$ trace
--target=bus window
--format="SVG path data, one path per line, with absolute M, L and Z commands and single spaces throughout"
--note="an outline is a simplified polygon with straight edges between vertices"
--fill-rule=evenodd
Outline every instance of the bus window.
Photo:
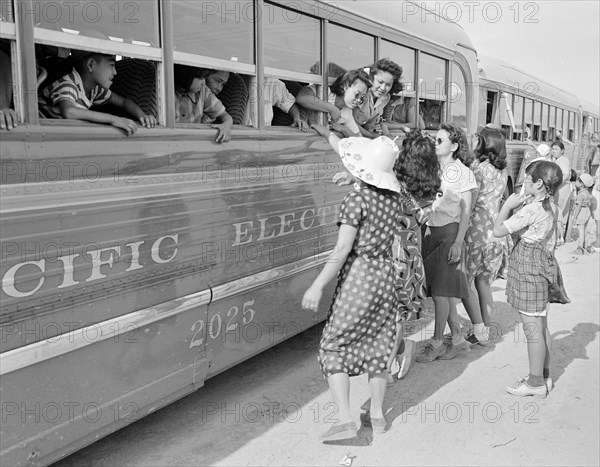
M 549 117 L 548 141 L 553 141 L 555 137 L 556 120 L 557 108 L 554 106 L 550 106 Z
M 542 108 L 542 103 L 535 101 L 533 104 L 534 109 L 533 126 L 533 134 L 532 139 L 535 141 L 540 141 L 541 131 L 541 122 L 542 114 L 541 116 Z
M 419 73 L 420 113 L 425 123 L 426 129 L 437 129 L 444 120 L 446 97 L 445 92 L 447 79 L 446 78 L 446 62 L 442 59 L 424 53 L 420 54 Z
M 252 0 L 240 0 L 210 3 L 211 8 L 207 7 L 208 2 L 199 2 L 195 0 L 174 0 L 173 5 L 173 33 L 174 47 L 176 51 L 221 59 L 229 61 L 250 64 L 254 64 L 254 9 Z
M 315 19 L 297 12 L 265 3 L 265 8 L 269 9 L 269 14 L 264 16 L 264 66 L 305 73 L 312 73 L 312 67 L 320 62 L 320 24 Z M 319 68 L 317 74 L 322 73 Z
M 366 67 L 370 65 L 374 62 L 374 37 L 354 31 L 331 23 L 328 30 L 328 48 L 329 70 L 332 71 L 332 66 L 341 67 L 335 75 L 329 74 L 330 86 L 333 80 L 345 72 L 341 70 L 349 70 Z
M 414 50 L 402 46 L 385 40 L 381 40 L 379 50 L 379 58 L 388 58 L 392 60 L 402 67 L 402 76 L 401 80 L 404 86 L 402 93 L 403 96 L 408 97 L 415 97 L 415 79 L 414 75 L 415 55 Z
M 465 80 L 462 70 L 456 63 L 452 63 L 452 82 L 450 88 L 450 101 L 451 123 L 458 126 L 467 132 L 467 92 Z
M 0 0 L 0 23 L 5 22 L 14 23 L 14 10 L 12 0 Z
M 15 104 L 18 100 L 15 94 L 16 88 L 13 84 L 13 70 L 11 62 L 11 42 L 7 40 L 0 40 L 0 110 L 2 113 L 1 120 L 2 129 L 12 129 L 18 122 Z
M 506 136 L 506 139 L 511 140 L 513 132 L 509 111 L 508 113 L 508 108 L 513 109 L 513 95 L 509 93 L 503 93 L 504 97 L 500 99 L 499 111 L 500 121 L 500 125 L 502 130 Z
M 528 133 L 524 137 L 532 138 L 532 132 L 533 110 L 533 100 L 525 98 L 524 101 L 524 107 L 523 122 L 524 124 L 523 129 L 524 133 Z
M 494 112 L 495 108 L 495 102 L 497 94 L 496 92 L 488 91 L 486 98 L 486 112 L 485 114 L 486 118 L 485 120 L 486 124 L 494 124 L 495 120 Z
M 159 47 L 158 8 L 158 1 L 154 0 L 139 2 L 132 2 L 128 0 L 118 0 L 106 2 L 83 0 L 75 2 L 46 2 L 37 0 L 33 2 L 33 11 L 39 13 L 36 27 L 54 31 L 78 33 L 82 36 L 91 37 L 97 37 L 95 33 L 100 33 L 114 41 L 146 46 Z
M 569 111 L 568 133 L 567 137 L 570 141 L 574 142 L 574 138 L 576 125 L 575 126 L 576 113 L 571 111 L 570 113 Z
M 517 131 L 513 130 L 513 140 L 522 140 L 523 132 L 523 111 L 524 99 L 515 93 L 514 98 L 513 111 L 514 119 L 516 130 Z
M 550 119 L 549 111 L 550 113 L 550 106 L 547 104 L 543 104 L 542 107 L 542 129 L 541 140 L 543 141 L 547 141 L 548 139 L 549 117 Z

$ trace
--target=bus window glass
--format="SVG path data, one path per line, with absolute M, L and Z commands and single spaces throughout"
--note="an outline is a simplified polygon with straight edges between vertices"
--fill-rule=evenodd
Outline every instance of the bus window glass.
M 424 121 L 427 129 L 437 129 L 440 123 L 444 122 L 444 107 L 446 99 L 445 91 L 446 85 L 446 62 L 442 59 L 424 53 L 420 54 L 419 71 L 420 75 L 419 80 L 420 104 L 419 110 Z
M 575 120 L 576 116 L 576 113 L 571 111 L 570 113 L 569 111 L 568 131 L 568 135 L 567 136 L 570 141 L 573 141 L 575 133 L 576 124 Z
M 451 123 L 467 131 L 467 93 L 465 81 L 463 73 L 460 67 L 454 63 L 452 65 L 452 81 L 449 94 L 451 117 Z
M 331 24 L 328 30 L 328 60 L 329 78 L 335 78 L 346 71 L 353 69 L 371 66 L 374 61 L 374 39 L 370 36 L 332 24 Z
M 532 137 L 534 141 L 539 141 L 541 136 L 541 111 L 542 103 L 535 101 L 533 104 L 533 109 L 534 113 L 533 118 L 533 133 Z
M 0 0 L 0 22 L 14 22 L 14 9 L 12 0 Z
M 160 43 L 159 38 L 158 15 L 158 2 L 154 0 L 146 0 L 139 2 L 133 2 L 128 0 L 94 1 L 81 0 L 76 2 L 56 2 L 34 1 L 33 10 L 40 13 L 36 27 L 58 31 L 75 33 L 82 36 L 98 38 L 100 37 L 116 41 L 138 45 L 158 47 Z
M 196 0 L 175 0 L 173 4 L 173 36 L 175 50 L 188 53 L 250 64 L 254 64 L 254 41 L 253 36 L 254 20 L 253 0 L 239 0 L 223 2 L 200 2 Z
M 500 99 L 500 106 L 499 110 L 500 118 L 500 124 L 503 131 L 506 136 L 508 140 L 512 139 L 512 132 L 513 132 L 510 118 L 508 108 L 513 109 L 513 95 L 509 93 L 504 93 L 505 97 Z
M 563 109 L 562 112 L 562 122 L 561 131 L 564 137 L 566 135 L 568 131 L 568 111 L 567 111 Z
M 542 130 L 547 130 L 549 126 L 550 112 L 550 106 L 547 104 L 543 104 L 542 111 Z
M 523 105 L 524 101 L 522 97 L 516 94 L 514 97 L 513 111 L 514 119 L 516 130 L 513 135 L 513 139 L 520 140 L 522 139 L 523 129 L 522 121 L 523 119 Z
M 414 76 L 414 72 L 415 54 L 413 50 L 388 41 L 384 40 L 380 41 L 379 58 L 388 58 L 392 60 L 402 67 L 402 76 L 401 80 L 404 86 L 403 95 L 414 97 L 415 93 Z
M 267 4 L 268 12 L 263 15 L 264 25 L 264 50 L 265 54 L 264 61 L 265 66 L 306 73 L 320 74 L 320 25 L 317 20 L 294 11 Z M 297 44 L 302 44 L 301 48 Z
M 18 89 L 13 85 L 12 76 L 11 51 L 11 42 L 7 40 L 0 40 L 0 110 L 7 111 L 7 109 L 11 109 L 15 110 L 15 103 L 17 99 L 15 97 L 15 91 Z
M 524 98 L 524 112 L 523 116 L 524 130 L 526 133 L 529 129 L 529 136 L 532 137 L 532 123 L 533 105 L 533 101 L 530 99 Z

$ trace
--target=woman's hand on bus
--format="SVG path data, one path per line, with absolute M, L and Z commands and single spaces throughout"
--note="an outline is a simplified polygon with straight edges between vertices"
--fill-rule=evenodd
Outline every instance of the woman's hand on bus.
M 156 118 L 154 116 L 146 114 L 144 114 L 138 118 L 141 125 L 147 128 L 153 128 L 156 126 L 157 122 Z
M 133 135 L 137 130 L 138 126 L 135 121 L 127 118 L 121 117 L 115 117 L 111 121 L 111 125 L 118 128 L 124 130 L 127 134 L 129 136 Z
M 302 301 L 302 306 L 304 310 L 312 311 L 317 312 L 319 303 L 321 299 L 323 291 L 320 287 L 317 286 L 313 283 L 307 290 L 304 295 Z
M 17 127 L 18 123 L 18 118 L 15 110 L 8 108 L 2 108 L 0 111 L 0 129 L 10 130 Z
M 346 171 L 342 171 L 337 173 L 333 176 L 332 181 L 340 186 L 349 185 L 355 182 L 356 180 L 350 173 Z

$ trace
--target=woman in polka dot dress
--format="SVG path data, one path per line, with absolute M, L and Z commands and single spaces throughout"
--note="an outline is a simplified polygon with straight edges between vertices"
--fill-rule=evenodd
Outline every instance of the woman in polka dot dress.
M 340 216 L 338 241 L 322 271 L 305 293 L 302 302 L 303 309 L 317 311 L 324 286 L 338 274 L 338 282 L 320 343 L 319 360 L 323 374 L 327 379 L 334 401 L 339 410 L 337 423 L 320 437 L 324 440 L 346 439 L 356 436 L 357 430 L 349 407 L 349 377 L 368 373 L 371 393 L 370 420 L 374 433 L 383 433 L 387 427 L 383 412 L 383 402 L 387 381 L 387 363 L 394 347 L 396 294 L 394 265 L 392 259 L 392 245 L 401 213 L 400 186 L 393 169 L 399 150 L 393 141 L 383 136 L 372 140 L 354 137 L 341 140 L 325 127 L 314 125 L 315 129 L 338 151 L 346 168 L 359 181 L 344 200 Z

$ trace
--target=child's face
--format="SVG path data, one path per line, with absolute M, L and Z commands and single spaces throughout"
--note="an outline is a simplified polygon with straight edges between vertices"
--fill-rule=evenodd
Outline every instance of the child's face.
M 366 95 L 367 89 L 366 84 L 362 81 L 357 79 L 351 86 L 346 87 L 344 95 L 344 101 L 346 106 L 352 109 L 358 105 L 362 103 Z
M 229 78 L 230 74 L 226 71 L 218 71 L 206 77 L 205 81 L 207 86 L 213 94 L 218 95 L 222 90 Z
M 583 182 L 579 179 L 577 179 L 575 183 L 575 184 L 578 190 L 579 189 L 580 189 L 584 187 Z
M 555 159 L 561 156 L 563 151 L 562 150 L 559 146 L 555 145 L 551 147 L 551 154 L 554 159 Z
M 525 178 L 523 182 L 524 195 L 537 195 L 541 190 L 541 186 L 543 186 L 543 182 L 541 180 L 533 181 L 532 177 L 529 173 Z
M 89 63 L 91 67 L 91 74 L 97 84 L 106 89 L 110 88 L 113 82 L 114 77 L 117 73 L 115 66 L 115 56 L 94 56 Z

